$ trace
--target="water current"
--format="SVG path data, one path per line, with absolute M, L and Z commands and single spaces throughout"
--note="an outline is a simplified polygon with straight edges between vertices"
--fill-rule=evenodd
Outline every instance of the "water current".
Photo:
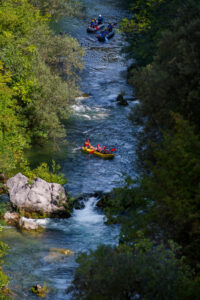
M 107 43 L 99 43 L 93 34 L 86 34 L 86 25 L 89 19 L 101 13 L 106 20 L 113 23 L 118 22 L 128 13 L 121 8 L 116 0 L 84 0 L 85 12 L 85 18 L 69 20 L 64 18 L 53 26 L 56 31 L 67 31 L 79 41 L 86 50 L 85 61 L 85 68 L 82 74 L 82 80 L 80 84 L 80 89 L 91 96 L 87 98 L 78 98 L 73 105 L 74 114 L 67 124 L 68 131 L 66 155 L 61 162 L 62 171 L 66 174 L 68 181 L 65 188 L 73 195 L 79 195 L 96 191 L 109 191 L 114 187 L 119 186 L 123 172 L 135 177 L 135 134 L 138 129 L 133 127 L 128 118 L 130 109 L 136 102 L 129 102 L 129 106 L 119 106 L 116 101 L 118 93 L 125 92 L 126 98 L 131 98 L 133 92 L 126 79 L 126 72 L 128 64 L 121 50 L 125 42 L 123 36 L 118 33 Z M 86 251 L 90 248 L 96 248 L 99 243 L 114 244 L 118 243 L 116 237 L 119 232 L 118 226 L 105 226 L 103 213 L 95 207 L 96 197 L 89 197 L 83 210 L 74 210 L 71 218 L 64 220 L 55 220 L 45 219 L 39 221 L 42 226 L 46 227 L 46 231 L 38 235 L 33 235 L 21 233 L 14 228 L 6 228 L 0 234 L 0 238 L 10 246 L 7 262 L 4 269 L 11 278 L 10 286 L 14 293 L 14 299 L 36 299 L 30 290 L 31 286 L 38 283 L 42 284 L 45 282 L 51 288 L 47 298 L 56 300 L 69 299 L 65 289 L 70 285 L 76 265 L 75 260 L 76 253 L 80 251 Z M 87 136 L 93 145 L 98 144 L 117 148 L 114 160 L 104 160 L 81 152 L 80 148 Z M 75 252 L 75 255 L 67 256 L 56 254 L 51 248 L 67 248 Z

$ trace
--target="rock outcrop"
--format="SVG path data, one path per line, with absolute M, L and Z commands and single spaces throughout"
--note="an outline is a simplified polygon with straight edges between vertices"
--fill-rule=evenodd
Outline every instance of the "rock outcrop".
M 112 202 L 112 196 L 113 198 L 112 192 L 108 192 L 110 193 L 104 193 L 97 202 L 96 205 L 99 208 L 103 209 L 107 207 L 110 207 Z
M 51 247 L 50 252 L 55 252 L 65 255 L 73 255 L 74 253 L 74 252 L 68 249 L 60 248 L 52 248 Z
M 50 262 L 61 261 L 63 260 L 63 256 L 70 256 L 74 254 L 74 252 L 68 249 L 60 248 L 51 248 L 48 255 L 44 257 L 44 259 L 46 262 Z
M 17 175 L 7 180 L 7 185 L 11 202 L 14 207 L 28 212 L 33 212 L 45 214 L 46 216 L 53 217 L 63 217 L 68 216 L 67 209 L 68 203 L 66 194 L 63 186 L 59 184 L 53 183 L 49 183 L 39 178 L 35 179 L 30 183 L 28 178 L 19 172 Z
M 15 212 L 11 212 L 7 211 L 4 215 L 4 219 L 7 225 L 16 226 L 19 224 L 19 218 L 20 218 L 19 214 Z
M 47 294 L 48 290 L 46 286 L 44 285 L 42 286 L 39 284 L 36 285 L 31 288 L 31 289 L 34 294 L 41 298 L 45 298 Z
M 23 217 L 21 217 L 19 221 L 19 227 L 22 231 L 26 230 L 24 231 L 42 231 L 43 229 L 39 225 L 36 220 L 30 219 Z
M 119 105 L 127 106 L 128 104 L 127 100 L 125 100 L 122 94 L 120 94 L 118 95 L 116 100 L 117 100 Z

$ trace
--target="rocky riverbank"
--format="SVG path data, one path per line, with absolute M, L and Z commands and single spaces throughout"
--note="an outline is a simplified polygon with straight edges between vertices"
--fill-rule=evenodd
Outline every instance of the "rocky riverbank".
M 40 178 L 35 178 L 34 180 L 30 181 L 27 177 L 20 173 L 19 173 L 6 181 L 4 184 L 4 188 L 8 193 L 9 197 L 9 201 L 7 203 L 8 211 L 6 211 L 4 215 L 4 219 L 7 225 L 12 225 L 16 226 L 21 229 L 30 230 L 41 230 L 41 228 L 34 219 L 50 217 L 48 218 L 66 218 L 70 216 L 70 199 L 62 185 L 55 183 L 49 183 L 44 180 Z
M 37 219 L 46 218 L 67 218 L 71 216 L 71 211 L 73 208 L 78 209 L 84 209 L 86 203 L 89 198 L 93 197 L 97 199 L 96 206 L 98 208 L 104 209 L 108 205 L 112 194 L 99 191 L 92 193 L 83 194 L 73 199 L 73 204 L 62 185 L 54 183 L 49 183 L 40 178 L 35 178 L 34 180 L 30 181 L 27 177 L 20 173 L 19 173 L 11 178 L 4 181 L 4 191 L 7 191 L 9 196 L 6 202 L 7 209 L 3 216 L 5 223 L 10 226 L 15 226 L 22 231 L 33 231 L 42 232 L 43 228 L 37 223 Z

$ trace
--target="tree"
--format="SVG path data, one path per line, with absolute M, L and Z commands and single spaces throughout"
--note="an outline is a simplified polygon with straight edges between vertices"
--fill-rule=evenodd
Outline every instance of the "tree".
M 199 248 L 200 240 L 200 215 L 199 202 L 200 198 L 199 190 L 200 182 L 199 178 L 200 170 L 200 142 L 199 137 L 195 135 L 194 130 L 188 123 L 178 116 L 175 115 L 175 124 L 174 132 L 164 133 L 164 139 L 163 143 L 155 148 L 154 155 L 156 162 L 152 167 L 152 175 L 145 176 L 143 180 L 143 184 L 146 190 L 147 195 L 153 202 L 150 212 L 150 219 L 152 219 L 152 224 L 156 223 L 165 236 L 173 239 L 181 245 L 182 245 L 184 254 L 190 258 L 192 264 L 200 260 Z M 155 230 L 154 236 L 157 234 Z
M 32 143 L 38 143 L 42 145 L 47 141 L 55 142 L 60 141 L 66 136 L 66 128 L 63 123 L 71 114 L 70 104 L 78 93 L 78 89 L 79 73 L 82 68 L 82 62 L 83 50 L 75 39 L 67 35 L 65 37 L 57 36 L 49 29 L 50 15 L 48 14 L 41 15 L 40 10 L 32 5 L 26 0 L 13 1 L 11 0 L 3 0 L 0 4 L 0 42 L 1 76 L 2 82 L 0 88 L 1 97 L 0 102 L 1 111 L 0 114 L 0 153 L 1 171 L 7 173 L 7 176 L 13 175 L 18 170 L 26 170 L 28 164 L 24 159 L 23 151 Z
M 191 281 L 192 274 L 188 268 L 182 264 L 182 262 L 176 259 L 172 250 L 166 250 L 161 246 L 153 249 L 151 242 L 147 240 L 135 243 L 135 247 L 133 250 L 122 248 L 113 248 L 105 245 L 99 246 L 97 250 L 81 254 L 77 260 L 79 266 L 76 270 L 75 276 L 71 286 L 68 290 L 74 299 L 100 300 L 121 299 L 133 299 L 137 297 L 137 299 L 189 299 L 198 299 L 199 286 Z
M 164 31 L 161 36 L 157 53 L 152 64 L 133 72 L 131 81 L 135 86 L 137 95 L 142 104 L 141 108 L 142 116 L 148 118 L 144 128 L 150 133 L 152 129 L 159 131 L 161 129 L 167 129 L 174 125 L 170 115 L 171 111 L 181 114 L 185 119 L 195 126 L 199 133 L 199 121 L 200 107 L 198 104 L 200 91 L 199 87 L 200 75 L 200 62 L 199 45 L 200 13 L 200 4 L 196 1 L 190 1 L 183 5 L 175 21 L 171 30 Z
M 77 15 L 80 16 L 81 12 L 81 5 L 80 1 L 70 0 L 30 0 L 31 4 L 37 8 L 45 15 L 45 14 L 49 14 L 54 18 L 60 17 L 63 16 L 73 16 Z
M 65 129 L 62 121 L 70 116 L 70 103 L 78 93 L 78 89 L 77 85 L 79 78 L 77 74 L 82 67 L 82 62 L 81 58 L 83 51 L 76 40 L 66 35 L 65 37 L 55 36 L 49 28 L 49 16 L 41 16 L 39 10 L 34 7 L 27 1 L 18 1 L 2 0 L 0 7 L 0 23 L 1 29 L 0 38 L 0 56 L 7 70 L 11 72 L 12 79 L 9 84 L 10 88 L 14 91 L 13 95 L 19 108 L 17 113 L 20 119 L 23 120 L 24 127 L 30 138 L 35 141 L 42 143 L 46 140 L 57 140 L 65 135 Z M 62 77 L 60 70 L 60 63 L 62 63 Z
M 127 52 L 131 57 L 136 59 L 136 64 L 142 66 L 149 64 L 153 61 L 153 57 L 156 51 L 161 34 L 164 29 L 171 28 L 172 20 L 176 17 L 177 9 L 185 2 L 178 0 L 151 0 L 147 1 L 143 0 L 138 0 L 134 1 L 130 0 L 130 9 L 133 13 L 133 17 L 130 19 L 123 19 L 121 26 L 121 30 L 125 32 L 130 45 L 127 48 Z
M 1 61 L 0 62 L 0 172 L 6 172 L 8 175 L 16 166 L 16 164 L 20 163 L 23 159 L 23 151 L 27 145 L 25 133 L 23 129 L 22 121 L 17 117 L 16 112 L 19 109 L 15 100 L 13 100 L 13 91 L 8 86 L 11 80 L 10 74 L 6 72 Z

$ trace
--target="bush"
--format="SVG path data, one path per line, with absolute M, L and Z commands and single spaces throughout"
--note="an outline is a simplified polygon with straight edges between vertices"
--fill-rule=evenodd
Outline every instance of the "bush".
M 68 290 L 72 295 L 73 299 L 103 300 L 120 299 L 151 299 L 157 300 L 164 299 L 181 299 L 198 299 L 199 287 L 192 282 L 192 271 L 182 264 L 181 260 L 177 260 L 172 250 L 167 250 L 162 246 L 158 247 L 154 247 L 150 241 L 143 239 L 136 243 L 133 250 L 127 247 L 115 248 L 103 245 L 98 247 L 98 249 L 89 253 L 84 253 L 79 256 L 77 260 L 79 266 L 76 271 L 74 279 L 71 286 Z
M 28 169 L 30 168 L 25 169 L 24 174 L 31 180 L 33 180 L 35 178 L 40 178 L 50 183 L 52 183 L 65 184 L 67 180 L 66 181 L 65 175 L 60 172 L 60 168 L 61 168 L 57 163 L 57 166 L 55 162 L 53 159 L 52 164 L 50 168 L 47 163 L 42 163 L 36 168 L 32 170 Z

